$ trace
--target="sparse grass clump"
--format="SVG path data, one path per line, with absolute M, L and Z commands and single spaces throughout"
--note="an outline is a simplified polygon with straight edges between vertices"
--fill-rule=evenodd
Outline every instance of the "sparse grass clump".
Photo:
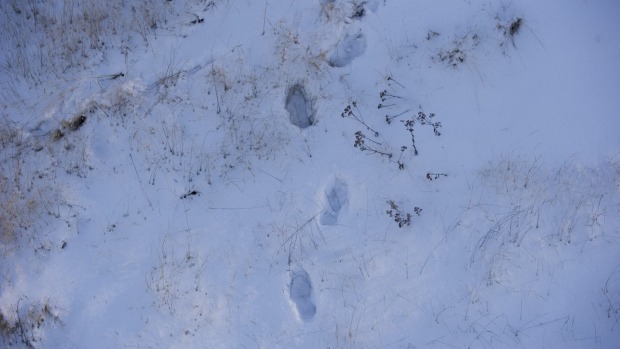
M 0 201 L 2 204 L 2 209 L 0 209 L 0 245 L 12 245 L 19 235 L 21 230 L 28 230 L 32 225 L 32 218 L 37 206 L 37 202 L 34 196 L 27 189 L 27 185 L 22 178 L 23 170 L 22 165 L 20 160 L 24 155 L 22 148 L 24 142 L 17 129 L 13 128 L 9 125 L 5 125 L 8 127 L 0 132 L 0 140 L 2 143 L 2 150 L 0 150 L 0 194 Z
M 7 177 L 3 176 L 0 179 L 0 190 L 4 193 L 0 194 L 3 204 L 3 208 L 0 212 L 0 244 L 12 245 L 21 234 L 21 231 L 31 229 L 34 223 L 30 220 L 38 208 L 38 204 L 35 198 L 26 196 L 15 187 Z
M 137 34 L 148 44 L 156 30 L 163 28 L 166 21 L 168 0 L 157 6 L 146 0 L 125 1 L 121 0 L 71 0 L 57 1 L 35 0 L 24 1 L 18 0 L 0 1 L 0 29 L 4 34 L 0 46 L 0 72 L 17 80 L 24 80 L 38 85 L 50 77 L 58 77 L 76 69 L 84 68 L 91 62 L 105 60 L 108 50 L 131 44 L 131 33 Z
M 500 43 L 500 46 L 504 46 L 505 42 L 510 41 L 515 48 L 516 46 L 514 40 L 515 36 L 519 33 L 522 27 L 523 23 L 523 19 L 521 17 L 517 17 L 505 22 L 499 22 L 497 25 L 497 29 L 504 35 L 505 40 Z
M 57 309 L 50 304 L 49 300 L 45 300 L 39 303 L 24 304 L 27 297 L 22 297 L 17 303 L 14 310 L 10 314 L 0 309 L 0 343 L 4 342 L 10 346 L 19 344 L 24 345 L 28 348 L 38 348 L 37 344 L 41 338 L 41 331 L 47 324 L 60 323 L 60 317 Z
M 503 37 L 500 41 L 499 46 L 503 48 L 505 54 L 509 42 L 513 48 L 516 48 L 515 38 L 522 30 L 525 25 L 525 20 L 521 17 L 514 17 L 508 20 L 502 20 L 499 15 L 494 18 L 497 20 L 496 28 L 499 33 Z
M 514 35 L 518 33 L 521 27 L 522 22 L 522 18 L 517 17 L 517 18 L 512 21 L 509 26 L 507 34 L 512 37 L 514 37 Z
M 52 183 L 53 179 L 48 176 L 48 166 L 52 163 L 46 160 L 47 153 L 42 151 L 42 146 L 36 144 L 23 133 L 14 125 L 7 121 L 3 125 L 4 129 L 0 130 L 0 258 L 5 254 L 18 248 L 25 243 L 32 244 L 39 240 L 35 229 L 41 222 L 46 213 L 57 219 L 60 215 L 59 209 L 60 193 L 59 186 Z
M 17 326 L 1 311 L 3 310 L 0 310 L 0 337 L 7 339 L 11 337 L 15 334 L 17 330 Z
M 456 38 L 453 42 L 452 47 L 441 49 L 435 57 L 433 57 L 433 60 L 443 63 L 451 67 L 456 68 L 467 61 L 468 53 L 478 46 L 480 41 L 478 34 L 474 33 L 469 33 L 461 37 Z

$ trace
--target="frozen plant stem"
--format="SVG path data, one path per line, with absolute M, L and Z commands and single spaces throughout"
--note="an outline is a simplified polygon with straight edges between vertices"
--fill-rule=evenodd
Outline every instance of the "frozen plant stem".
M 382 144 L 366 137 L 361 131 L 357 131 L 355 134 L 356 139 L 353 147 L 360 149 L 362 151 L 366 151 L 370 154 L 376 154 L 388 157 L 388 159 L 391 159 L 393 155 L 390 153 L 384 152 L 374 147 L 378 147 Z M 370 141 L 370 145 L 365 142 Z
M 395 95 L 392 94 L 386 90 L 382 91 L 381 91 L 379 95 L 380 95 L 381 101 L 385 101 L 390 99 L 395 98 L 401 99 L 402 97 Z
M 351 104 L 347 105 L 347 107 L 346 107 L 341 115 L 341 117 L 345 118 L 349 118 L 357 121 L 363 125 L 370 131 L 374 133 L 375 137 L 379 137 L 379 133 L 364 122 L 363 118 L 361 117 L 361 113 L 357 107 L 355 101 L 352 101 Z M 355 109 L 355 113 L 353 109 Z
M 411 110 L 409 109 L 406 110 L 398 114 L 394 115 L 386 115 L 386 122 L 389 124 L 396 118 L 404 114 L 405 114 Z
M 414 127 L 415 122 L 412 118 L 408 120 L 401 120 L 403 123 L 406 129 L 410 134 L 411 136 L 412 146 L 414 151 L 414 155 L 418 155 L 419 154 L 417 148 L 415 144 L 415 140 Z
M 398 163 L 399 170 L 403 170 L 405 166 L 406 165 L 402 162 L 401 162 L 404 151 L 408 148 L 405 146 L 401 146 L 401 152 L 398 160 L 397 161 L 397 165 Z
M 387 81 L 392 81 L 398 85 L 403 88 L 405 88 L 404 86 L 395 80 L 390 76 L 388 76 L 387 79 Z
M 427 172 L 426 177 L 426 179 L 430 180 L 430 181 L 439 179 L 441 177 L 447 177 L 447 174 L 441 173 L 437 173 Z
M 422 125 L 427 125 L 433 127 L 433 131 L 436 137 L 441 135 L 441 132 L 439 130 L 442 126 L 440 122 L 434 122 L 431 120 L 435 117 L 435 113 L 431 113 L 427 115 L 423 112 L 420 111 L 415 119 L 401 120 L 405 127 L 408 132 L 410 133 L 412 142 L 412 146 L 414 150 L 414 155 L 418 155 L 418 151 L 415 142 L 415 122 L 418 121 Z
M 441 135 L 441 133 L 439 130 L 442 126 L 440 122 L 432 122 L 432 120 L 435 116 L 435 114 L 431 113 L 427 116 L 425 113 L 420 111 L 418 114 L 417 118 L 418 122 L 422 125 L 428 125 L 433 127 L 433 131 L 436 137 Z

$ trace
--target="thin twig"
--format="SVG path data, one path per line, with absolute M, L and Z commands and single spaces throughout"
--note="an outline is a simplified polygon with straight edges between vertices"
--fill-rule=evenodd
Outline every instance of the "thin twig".
M 152 204 L 145 190 L 141 179 L 134 161 L 132 155 L 133 154 L 129 154 L 132 164 L 139 182 L 141 190 L 150 207 L 152 207 Z

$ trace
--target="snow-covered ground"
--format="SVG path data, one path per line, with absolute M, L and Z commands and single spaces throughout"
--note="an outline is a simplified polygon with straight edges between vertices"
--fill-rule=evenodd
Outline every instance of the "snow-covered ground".
M 617 348 L 620 344 L 620 26 L 620 5 L 614 0 L 485 1 L 331 0 L 42 1 L 5 0 L 0 4 L 2 33 L 0 112 L 0 343 L 3 347 L 55 348 Z

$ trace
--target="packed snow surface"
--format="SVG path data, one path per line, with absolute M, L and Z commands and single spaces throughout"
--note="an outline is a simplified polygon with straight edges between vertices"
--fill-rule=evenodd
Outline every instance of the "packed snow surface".
M 152 1 L 140 0 L 4 1 L 0 3 L 0 319 L 0 347 L 15 348 L 616 348 L 620 347 L 620 7 L 615 0 L 482 1 L 336 0 L 293 1 L 207 0 Z

